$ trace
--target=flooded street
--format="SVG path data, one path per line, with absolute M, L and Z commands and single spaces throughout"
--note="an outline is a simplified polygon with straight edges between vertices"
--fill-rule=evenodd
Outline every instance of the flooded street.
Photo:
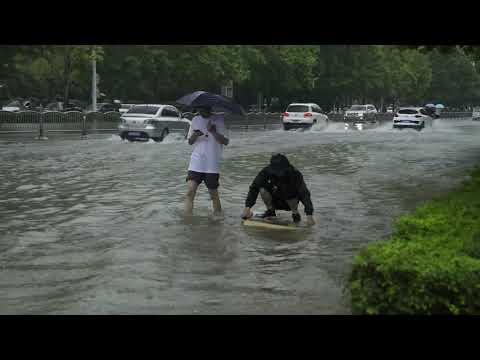
M 393 131 L 390 122 L 379 128 L 365 131 L 344 131 L 343 124 L 332 124 L 326 131 L 285 132 L 281 130 L 230 133 L 230 146 L 226 148 L 220 181 L 220 193 L 225 215 L 223 220 L 212 219 L 210 200 L 204 184 L 199 189 L 193 219 L 187 220 L 182 216 L 187 171 L 191 148 L 181 137 L 171 135 L 162 143 L 129 143 L 112 134 L 79 141 L 79 136 L 55 137 L 43 142 L 26 137 L 0 137 L 0 314 L 350 314 L 343 289 L 353 256 L 366 244 L 390 235 L 393 218 L 412 210 L 415 206 L 458 185 L 480 158 L 480 121 L 439 119 L 421 133 L 413 130 Z M 311 192 L 317 224 L 314 228 L 288 233 L 243 228 L 240 218 L 250 183 L 274 152 L 283 152 L 303 174 Z M 264 210 L 260 197 L 254 210 Z M 299 205 L 304 219 L 303 205 Z

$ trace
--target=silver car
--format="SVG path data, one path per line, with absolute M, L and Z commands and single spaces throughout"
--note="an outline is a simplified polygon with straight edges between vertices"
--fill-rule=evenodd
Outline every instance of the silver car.
M 344 119 L 347 122 L 376 122 L 376 116 L 378 112 L 374 105 L 368 104 L 366 105 L 354 105 L 349 109 L 345 112 Z
M 182 117 L 180 112 L 176 107 L 169 105 L 147 104 L 133 106 L 129 111 L 121 116 L 121 122 L 118 129 L 119 135 L 123 140 L 134 141 L 147 141 L 151 139 L 158 142 L 162 141 L 169 133 L 180 133 L 187 137 L 191 121 Z
M 480 119 L 480 107 L 477 107 L 473 108 L 472 116 L 472 120 L 477 121 L 479 121 Z

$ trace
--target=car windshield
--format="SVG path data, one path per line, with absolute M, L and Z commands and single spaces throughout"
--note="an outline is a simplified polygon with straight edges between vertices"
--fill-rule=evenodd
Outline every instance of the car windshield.
M 9 103 L 5 106 L 10 107 L 19 107 L 20 105 L 19 101 L 14 101 Z
M 417 114 L 418 112 L 418 110 L 414 109 L 402 109 L 397 112 L 400 114 Z
M 291 105 L 287 108 L 287 112 L 293 112 L 291 113 L 299 112 L 304 113 L 309 111 L 309 107 L 304 105 Z
M 157 106 L 135 106 L 128 111 L 127 114 L 140 114 L 155 115 L 158 111 L 161 108 Z
M 351 107 L 350 110 L 355 111 L 366 111 L 366 106 L 355 105 Z

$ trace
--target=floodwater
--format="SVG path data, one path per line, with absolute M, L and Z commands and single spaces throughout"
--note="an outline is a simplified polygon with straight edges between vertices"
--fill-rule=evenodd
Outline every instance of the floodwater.
M 350 314 L 348 300 L 343 290 L 353 258 L 365 244 L 387 237 L 391 233 L 393 219 L 414 209 L 416 205 L 457 186 L 480 158 L 480 121 L 439 119 L 422 132 L 392 130 L 390 124 L 366 131 L 344 131 L 343 124 L 333 124 L 325 131 L 285 132 L 281 131 L 231 132 L 231 145 L 226 148 L 222 169 L 220 193 L 225 214 L 223 219 L 213 219 L 210 199 L 203 184 L 199 189 L 193 218 L 185 219 L 182 214 L 186 174 L 191 149 L 182 138 L 171 135 L 162 143 L 128 143 L 111 134 L 80 140 L 77 136 L 53 137 L 47 141 L 36 141 L 26 137 L 0 137 L 0 314 Z M 242 226 L 240 217 L 250 182 L 274 152 L 283 152 L 303 174 L 312 194 L 317 224 L 314 228 L 285 233 L 273 230 L 246 229 Z M 260 197 L 254 210 L 264 210 Z

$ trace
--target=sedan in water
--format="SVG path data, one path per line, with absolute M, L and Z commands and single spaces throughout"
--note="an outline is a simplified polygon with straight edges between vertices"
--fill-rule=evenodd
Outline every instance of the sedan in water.
M 190 120 L 182 117 L 180 112 L 176 107 L 169 105 L 143 104 L 145 105 L 135 105 L 126 113 L 121 116 L 121 122 L 118 129 L 119 135 L 123 140 L 134 141 L 147 141 L 151 139 L 158 142 L 163 141 L 166 136 L 172 132 L 183 134 L 186 139 L 190 126 Z
M 411 107 L 409 108 L 402 108 L 394 115 L 393 124 L 393 129 L 399 129 L 410 128 L 415 129 L 419 131 L 423 129 L 427 126 L 431 126 L 432 124 L 433 118 L 431 114 L 423 108 L 417 108 Z

